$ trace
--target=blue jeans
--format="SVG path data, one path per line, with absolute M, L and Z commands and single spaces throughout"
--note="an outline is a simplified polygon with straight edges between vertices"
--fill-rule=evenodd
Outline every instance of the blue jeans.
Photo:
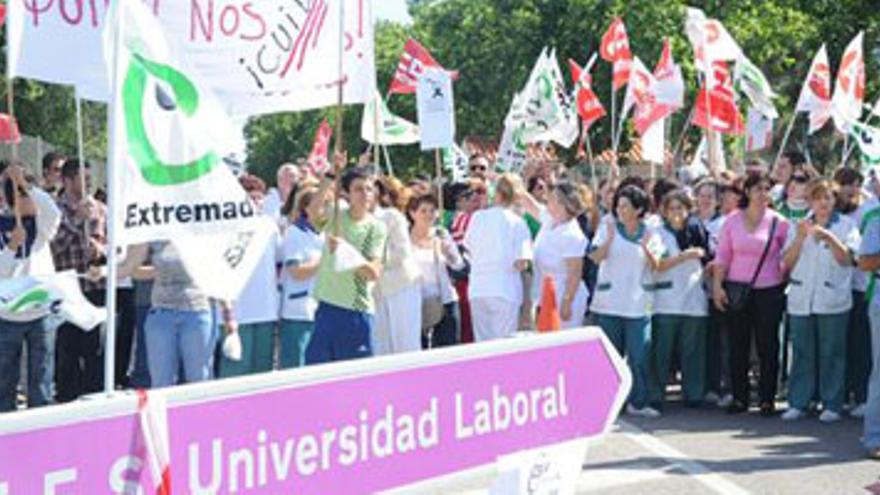
M 135 310 L 135 340 L 133 357 L 134 361 L 130 376 L 130 383 L 133 388 L 140 389 L 148 389 L 151 385 L 148 363 L 146 346 L 145 325 L 146 319 L 150 309 L 149 306 L 136 305 Z
M 652 381 L 651 370 L 654 366 L 650 363 L 651 335 L 651 317 L 631 318 L 597 314 L 598 323 L 622 357 L 625 356 L 633 378 L 633 384 L 629 399 L 630 404 L 634 407 L 641 408 L 648 406 Z
M 373 315 L 320 302 L 315 317 L 315 327 L 306 352 L 306 364 L 314 364 L 369 357 L 373 355 L 371 344 L 371 337 L 373 329 Z
M 314 322 L 308 321 L 301 321 L 285 319 L 281 321 L 280 332 L 280 343 L 279 368 L 286 369 L 300 367 L 304 366 L 306 362 L 306 349 L 307 349 L 314 330 Z
M 27 345 L 28 365 L 28 406 L 33 408 L 49 404 L 53 401 L 55 338 L 56 330 L 48 325 L 44 318 L 33 322 L 19 323 L 0 320 L 0 412 L 14 411 L 16 407 L 16 390 L 20 377 L 20 364 L 23 344 Z
M 149 311 L 145 324 L 145 336 L 149 370 L 153 389 L 175 385 L 180 381 L 187 383 L 208 380 L 213 377 L 213 363 L 214 351 L 217 338 L 211 311 L 188 311 L 154 308 Z M 179 381 L 178 370 L 183 372 L 183 379 Z
M 275 326 L 275 322 L 241 324 L 238 331 L 242 346 L 242 360 L 234 361 L 221 354 L 219 372 L 221 378 L 240 376 L 271 371 L 273 365 Z

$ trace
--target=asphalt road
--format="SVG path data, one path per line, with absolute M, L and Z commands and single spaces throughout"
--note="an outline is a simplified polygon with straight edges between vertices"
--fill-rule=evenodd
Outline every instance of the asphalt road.
M 598 445 L 591 448 L 585 458 L 577 490 L 578 494 L 622 494 L 679 495 L 720 493 L 725 494 L 880 494 L 880 462 L 867 460 L 860 444 L 861 420 L 847 418 L 835 424 L 822 424 L 815 415 L 795 422 L 784 422 L 778 417 L 766 418 L 754 413 L 730 416 L 715 407 L 693 410 L 671 403 L 662 418 L 650 419 L 621 416 L 611 433 Z M 468 495 L 485 495 L 493 477 L 487 474 L 480 479 L 472 479 L 465 483 L 448 485 L 430 493 Z

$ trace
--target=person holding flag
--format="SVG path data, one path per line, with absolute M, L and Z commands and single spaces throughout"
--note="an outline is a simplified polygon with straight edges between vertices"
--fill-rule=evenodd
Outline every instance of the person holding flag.
M 50 195 L 26 182 L 23 165 L 19 162 L 0 162 L 0 181 L 3 185 L 2 189 L 3 209 L 0 213 L 0 276 L 7 278 L 31 275 L 46 275 L 55 273 L 49 243 L 58 230 L 61 214 Z M 0 412 L 13 411 L 16 407 L 16 389 L 20 376 L 20 364 L 23 346 L 27 349 L 28 359 L 27 367 L 28 375 L 27 392 L 28 406 L 33 408 L 47 405 L 53 402 L 53 388 L 55 357 L 55 329 L 45 314 L 0 314 Z
M 373 355 L 372 341 L 376 308 L 374 288 L 381 276 L 383 267 L 382 260 L 387 235 L 385 225 L 370 212 L 375 199 L 374 179 L 367 169 L 359 167 L 344 172 L 340 185 L 348 200 L 348 206 L 338 206 L 338 213 L 331 217 L 324 229 L 328 235 L 318 268 L 313 297 L 318 301 L 313 332 L 307 348 L 305 357 L 306 365 L 369 357 Z M 337 170 L 341 170 L 347 160 L 344 154 L 338 152 L 334 158 Z

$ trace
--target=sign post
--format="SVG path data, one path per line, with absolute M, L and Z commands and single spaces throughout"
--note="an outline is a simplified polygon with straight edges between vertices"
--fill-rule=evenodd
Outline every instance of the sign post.
M 598 439 L 609 430 L 629 391 L 632 380 L 625 364 L 598 327 L 527 338 L 518 338 L 438 350 L 310 367 L 292 371 L 170 388 L 159 392 L 167 403 L 170 478 L 174 493 L 367 493 L 403 487 L 487 466 L 492 469 L 502 456 L 582 439 Z M 0 426 L 0 493 L 7 495 L 44 493 L 45 486 L 63 493 L 122 493 L 126 487 L 140 486 L 148 493 L 155 493 L 138 413 L 137 396 L 112 397 L 6 415 Z

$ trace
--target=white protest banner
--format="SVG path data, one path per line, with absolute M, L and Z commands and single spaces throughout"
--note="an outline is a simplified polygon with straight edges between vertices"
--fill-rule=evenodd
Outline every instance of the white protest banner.
M 452 81 L 449 72 L 436 68 L 426 68 L 424 72 L 419 79 L 417 89 L 417 107 L 420 132 L 421 150 L 427 150 L 450 147 L 454 145 L 455 131 L 454 101 L 452 89 Z
M 159 21 L 160 29 L 170 44 L 177 48 L 185 64 L 198 71 L 231 115 L 242 116 L 325 107 L 336 103 L 339 84 L 340 14 L 343 5 L 345 23 L 343 68 L 344 102 L 350 104 L 367 102 L 375 88 L 372 1 L 368 0 L 184 0 L 171 1 L 143 0 Z M 53 83 L 75 85 L 86 99 L 109 102 L 110 89 L 107 83 L 105 63 L 100 48 L 106 14 L 113 3 L 109 0 L 9 0 L 7 76 L 30 78 Z
M 197 74 L 181 63 L 157 21 L 140 2 L 121 2 L 114 24 L 107 30 L 105 48 L 109 60 L 114 60 L 114 97 L 111 102 L 111 152 L 109 165 L 116 173 L 110 190 L 118 200 L 114 218 L 119 246 L 178 237 L 183 233 L 212 234 L 234 232 L 257 214 L 248 196 L 221 159 L 227 150 L 222 147 L 234 144 L 235 129 L 210 92 L 197 82 Z
M 644 161 L 659 164 L 663 164 L 665 160 L 665 147 L 666 143 L 665 134 L 665 119 L 662 119 L 652 124 L 641 138 L 642 152 L 642 157 Z

